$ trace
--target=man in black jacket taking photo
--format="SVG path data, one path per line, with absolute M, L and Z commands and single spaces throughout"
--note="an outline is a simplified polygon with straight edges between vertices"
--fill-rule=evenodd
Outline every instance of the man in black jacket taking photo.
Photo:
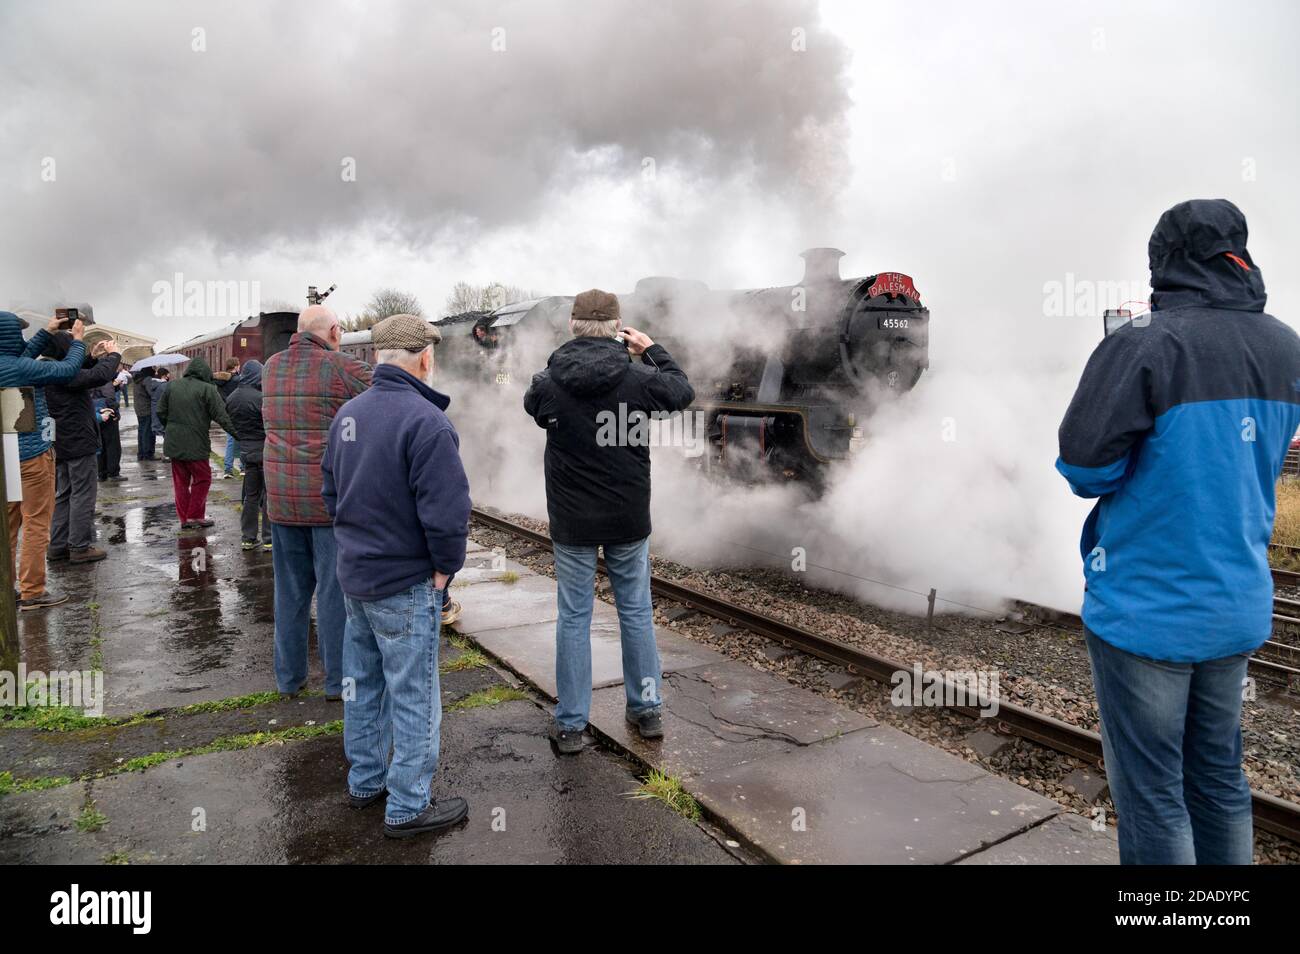
M 66 560 L 75 564 L 94 562 L 106 558 L 106 551 L 94 545 L 94 514 L 97 497 L 97 454 L 100 448 L 99 420 L 94 407 L 92 391 L 112 381 L 118 370 L 120 359 L 117 343 L 109 339 L 96 345 L 79 373 L 67 383 L 48 386 L 45 390 L 46 403 L 55 428 L 56 490 L 48 556 L 50 562 Z M 60 331 L 47 348 L 47 354 L 61 360 L 71 346 L 73 337 Z
M 625 424 L 684 410 L 695 398 L 687 377 L 664 348 L 636 329 L 622 328 L 618 298 L 596 288 L 576 296 L 569 325 L 575 337 L 551 354 L 546 370 L 535 375 L 524 401 L 526 411 L 547 431 L 545 482 L 557 582 L 557 704 L 552 736 L 560 753 L 579 753 L 592 702 L 590 632 L 598 548 L 602 547 L 620 621 L 627 718 L 645 739 L 663 736 L 660 689 L 661 673 L 653 626 L 649 558 L 650 451 L 647 426 Z

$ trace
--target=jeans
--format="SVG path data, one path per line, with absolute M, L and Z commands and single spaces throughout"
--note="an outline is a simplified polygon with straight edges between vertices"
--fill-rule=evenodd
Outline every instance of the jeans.
M 47 450 L 40 455 L 20 463 L 22 501 L 8 504 L 8 525 L 11 554 L 16 572 L 21 598 L 30 599 L 40 595 L 45 591 L 46 577 L 46 553 L 49 543 L 55 496 L 56 468 L 53 450 Z M 20 529 L 22 537 L 22 549 L 20 558 L 17 551 Z
M 372 796 L 387 787 L 386 823 L 399 825 L 418 816 L 430 804 L 430 789 L 439 754 L 441 711 L 439 655 L 441 593 L 427 580 L 391 596 L 368 602 L 345 597 L 347 620 L 343 654 L 345 674 L 354 682 L 354 698 L 344 698 L 344 748 L 349 764 L 348 785 L 351 795 Z
M 1197 663 L 1163 662 L 1123 652 L 1088 631 L 1086 637 L 1100 714 L 1106 774 L 1119 819 L 1119 845 L 1121 864 L 1250 864 L 1252 859 L 1253 838 L 1250 789 L 1242 768 L 1241 709 L 1248 657 L 1239 655 Z
M 205 519 L 206 503 L 212 480 L 211 466 L 208 460 L 181 460 L 171 459 L 171 466 L 175 506 L 181 524 L 197 522 Z
M 55 551 L 88 549 L 94 542 L 94 515 L 97 497 L 97 466 L 95 453 L 83 456 L 72 458 L 56 458 L 56 485 L 54 509 L 50 537 L 50 549 Z
M 589 717 L 592 689 L 590 636 L 597 557 L 596 546 L 572 546 L 555 543 L 554 551 L 558 606 L 556 672 L 558 702 L 554 713 L 557 724 L 565 730 L 580 731 L 586 727 Z M 604 546 L 604 555 L 619 617 L 627 713 L 634 716 L 657 709 L 661 704 L 660 690 L 661 670 L 655 639 L 650 588 L 649 538 L 631 543 Z
M 224 472 L 228 474 L 232 472 L 234 461 L 236 457 L 237 443 L 236 439 L 232 435 L 227 435 L 225 451 L 224 452 Z
M 272 542 L 271 525 L 268 517 L 264 477 L 262 465 L 245 462 L 241 506 L 241 539 L 247 542 L 256 542 L 258 538 L 259 515 L 261 520 L 262 542 Z
M 312 594 L 316 594 L 317 612 L 316 624 L 318 647 L 325 674 L 325 693 L 335 697 L 342 693 L 342 648 L 345 619 L 344 599 L 336 574 L 336 547 L 332 526 L 292 526 L 272 523 L 274 590 L 274 662 L 277 687 L 283 693 L 298 692 L 308 679 L 307 657 Z
M 156 450 L 155 445 L 156 441 L 150 414 L 137 414 L 137 460 L 154 460 Z

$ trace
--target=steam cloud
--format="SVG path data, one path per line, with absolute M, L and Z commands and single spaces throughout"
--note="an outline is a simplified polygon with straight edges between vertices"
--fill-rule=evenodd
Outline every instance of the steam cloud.
M 6 183 L 6 219 L 23 227 L 0 230 L 0 288 L 40 304 L 66 293 L 93 300 L 139 268 L 165 278 L 175 249 L 201 244 L 248 280 L 252 255 L 275 245 L 326 242 L 365 229 L 414 248 L 442 239 L 468 246 L 484 231 L 531 221 L 548 200 L 594 180 L 639 178 L 644 156 L 690 180 L 718 184 L 737 179 L 787 192 L 814 209 L 846 168 L 841 131 L 848 102 L 842 75 L 849 59 L 843 45 L 820 26 L 814 2 L 643 3 L 631 1 L 486 4 L 464 0 L 451 3 L 101 4 L 6 5 L 0 13 L 0 66 L 6 93 L 0 105 L 0 179 Z M 792 53 L 792 29 L 803 29 L 815 56 Z M 343 183 L 340 165 L 347 156 L 356 161 L 356 181 Z M 57 181 L 41 180 L 45 157 L 56 160 Z M 141 282 L 134 301 L 146 306 L 148 282 Z M 203 29 L 204 52 L 194 51 L 194 29 Z

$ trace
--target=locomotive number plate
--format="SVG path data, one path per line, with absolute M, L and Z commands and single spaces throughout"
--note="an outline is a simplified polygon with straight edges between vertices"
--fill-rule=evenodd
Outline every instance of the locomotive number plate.
M 908 329 L 909 325 L 909 319 L 905 317 L 880 317 L 878 320 L 878 328 L 883 329 Z

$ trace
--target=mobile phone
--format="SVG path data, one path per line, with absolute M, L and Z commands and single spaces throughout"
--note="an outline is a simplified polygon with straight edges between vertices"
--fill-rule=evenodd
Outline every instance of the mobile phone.
M 79 309 L 75 308 L 59 308 L 55 310 L 58 321 L 58 328 L 65 330 L 70 330 L 77 321 L 80 320 Z
M 1104 330 L 1104 337 L 1109 336 L 1132 320 L 1133 316 L 1132 311 L 1128 309 L 1106 309 L 1103 316 Z

